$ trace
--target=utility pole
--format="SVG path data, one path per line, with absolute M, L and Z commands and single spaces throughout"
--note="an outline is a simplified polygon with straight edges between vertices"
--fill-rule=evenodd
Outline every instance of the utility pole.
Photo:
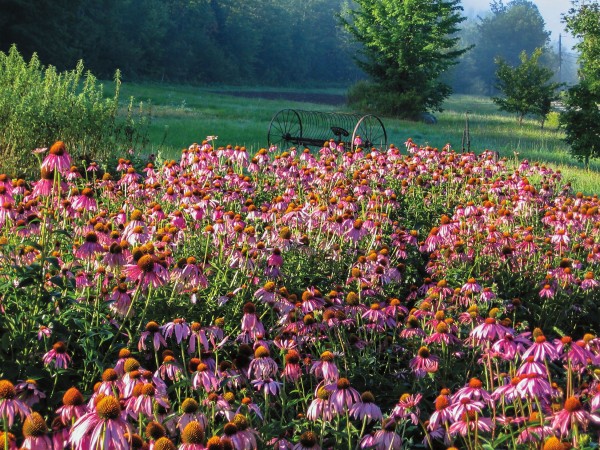
M 558 60 L 559 64 L 558 73 L 558 83 L 562 82 L 562 34 L 559 34 L 558 47 Z

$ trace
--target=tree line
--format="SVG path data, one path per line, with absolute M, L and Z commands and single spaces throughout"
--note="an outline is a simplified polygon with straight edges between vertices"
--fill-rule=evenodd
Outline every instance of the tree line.
M 35 51 L 44 64 L 52 64 L 60 70 L 73 68 L 79 59 L 83 59 L 87 68 L 100 77 L 111 79 L 116 69 L 120 69 L 125 79 L 196 83 L 229 83 L 262 84 L 351 83 L 362 75 L 351 61 L 356 44 L 351 43 L 337 25 L 337 15 L 344 6 L 344 0 L 254 0 L 250 1 L 228 0 L 0 0 L 0 51 L 6 52 L 14 43 L 24 57 L 29 58 Z

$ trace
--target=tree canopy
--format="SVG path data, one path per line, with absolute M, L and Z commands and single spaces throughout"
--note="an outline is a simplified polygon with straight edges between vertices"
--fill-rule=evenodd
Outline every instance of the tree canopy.
M 345 0 L 254 0 L 250 1 L 224 0 L 0 0 L 0 51 L 7 52 L 13 43 L 27 59 L 35 52 L 44 64 L 52 64 L 60 70 L 73 68 L 79 59 L 84 59 L 87 68 L 99 76 L 109 78 L 118 67 L 126 79 L 146 79 L 183 82 L 211 82 L 257 84 L 293 84 L 318 82 L 347 84 L 363 75 L 350 61 L 353 51 L 336 19 Z
M 587 166 L 591 158 L 600 157 L 600 6 L 597 1 L 586 2 L 574 1 L 573 6 L 565 17 L 567 28 L 576 37 L 580 39 L 576 47 L 580 54 L 579 58 L 580 66 L 580 82 L 569 90 L 565 98 L 566 111 L 561 114 L 560 120 L 565 130 L 566 141 L 571 147 L 571 153 L 577 158 L 584 161 Z
M 497 82 L 496 87 L 503 95 L 502 97 L 494 97 L 493 101 L 498 104 L 501 110 L 516 114 L 520 125 L 527 114 L 532 114 L 539 117 L 543 128 L 546 115 L 550 112 L 552 101 L 558 99 L 557 90 L 562 84 L 550 82 L 554 74 L 552 70 L 540 65 L 539 60 L 542 54 L 542 49 L 537 48 L 529 58 L 524 50 L 520 55 L 520 64 L 513 67 L 503 60 L 498 58 Z
M 522 50 L 531 55 L 538 48 L 546 49 L 549 41 L 550 32 L 545 29 L 545 23 L 537 7 L 531 0 L 514 0 L 506 4 L 500 0 L 496 0 L 491 3 L 490 12 L 465 30 L 463 36 L 465 45 L 475 44 L 474 49 L 466 55 L 461 63 L 460 72 L 463 86 L 481 84 L 485 93 L 489 95 L 493 93 L 495 83 L 496 65 L 495 61 L 499 58 L 514 67 L 520 63 L 520 57 Z
M 457 47 L 459 24 L 464 20 L 459 0 L 355 0 L 356 7 L 348 10 L 342 18 L 342 22 L 345 28 L 362 47 L 357 62 L 360 68 L 370 75 L 379 92 L 390 96 L 394 96 L 396 100 L 388 112 L 404 115 L 409 115 L 429 110 L 439 110 L 444 99 L 450 95 L 451 91 L 450 87 L 439 79 L 440 75 L 454 65 L 466 49 Z

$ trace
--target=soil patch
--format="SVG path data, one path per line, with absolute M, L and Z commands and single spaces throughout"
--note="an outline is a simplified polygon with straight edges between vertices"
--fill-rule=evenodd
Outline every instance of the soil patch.
M 312 93 L 290 92 L 264 91 L 217 91 L 214 93 L 239 97 L 252 98 L 261 98 L 273 100 L 287 100 L 299 102 L 307 102 L 321 104 L 336 105 L 344 105 L 346 102 L 346 95 Z

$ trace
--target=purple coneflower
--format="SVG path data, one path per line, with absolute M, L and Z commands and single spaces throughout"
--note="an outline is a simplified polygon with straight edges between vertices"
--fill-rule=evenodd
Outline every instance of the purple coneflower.
M 6 422 L 9 428 L 13 426 L 15 414 L 19 414 L 23 420 L 31 411 L 30 407 L 20 400 L 16 398 L 17 394 L 15 387 L 9 380 L 0 380 L 0 419 Z
M 586 431 L 590 421 L 596 424 L 600 424 L 600 415 L 592 414 L 585 410 L 579 399 L 574 396 L 572 396 L 566 399 L 562 410 L 555 412 L 552 423 L 552 428 L 560 433 L 563 437 L 568 435 L 570 429 L 576 427 L 584 431 Z
M 77 388 L 73 387 L 65 392 L 62 399 L 63 405 L 56 412 L 60 419 L 61 423 L 65 426 L 70 426 L 83 415 L 88 412 L 88 409 L 84 402 L 83 396 Z
M 94 411 L 85 414 L 75 422 L 71 430 L 70 441 L 74 450 L 88 450 L 92 449 L 115 450 L 119 450 L 123 448 L 129 448 L 129 443 L 125 436 L 126 432 L 132 434 L 129 426 L 122 416 L 121 409 L 118 399 L 112 396 L 106 396 L 101 398 L 97 403 Z
M 381 410 L 375 402 L 375 399 L 373 395 L 370 391 L 365 391 L 360 395 L 360 400 L 352 405 L 349 412 L 351 416 L 358 420 L 365 421 L 368 423 L 374 421 L 382 420 L 383 418 Z
M 303 433 L 300 437 L 299 443 L 294 446 L 292 450 L 321 450 L 321 448 L 318 444 L 318 439 L 316 435 L 312 431 L 308 431 Z
M 65 145 L 63 141 L 56 141 L 50 148 L 48 155 L 44 159 L 41 167 L 43 170 L 52 171 L 57 170 L 62 173 L 68 171 L 71 166 L 71 159 L 69 154 L 67 153 Z
M 422 346 L 418 351 L 417 355 L 409 361 L 409 366 L 417 378 L 421 378 L 430 373 L 434 373 L 438 371 L 439 365 L 439 359 L 436 355 L 432 355 L 428 348 L 426 346 Z
M 52 449 L 52 442 L 48 434 L 48 427 L 42 416 L 37 412 L 33 412 L 28 416 L 27 416 L 23 424 L 22 432 L 25 439 L 21 446 L 21 449 L 34 450 L 41 450 Z
M 18 398 L 30 407 L 40 402 L 40 400 L 46 398 L 46 394 L 39 389 L 36 381 L 32 379 L 28 379 L 16 385 L 15 388 Z
M 52 349 L 43 356 L 43 363 L 46 365 L 53 363 L 56 368 L 61 369 L 66 369 L 72 358 L 66 353 L 67 348 L 65 342 L 59 341 L 54 344 Z
M 181 435 L 182 444 L 179 446 L 179 450 L 203 450 L 207 448 L 203 444 L 204 442 L 205 435 L 204 430 L 204 426 L 198 422 L 194 421 L 190 421 L 183 429 Z
M 128 264 L 123 268 L 123 272 L 129 281 L 136 281 L 145 289 L 150 285 L 154 288 L 164 285 L 167 281 L 168 277 L 168 272 L 166 268 L 162 266 L 156 257 L 150 254 L 147 254 L 140 257 L 136 264 Z

